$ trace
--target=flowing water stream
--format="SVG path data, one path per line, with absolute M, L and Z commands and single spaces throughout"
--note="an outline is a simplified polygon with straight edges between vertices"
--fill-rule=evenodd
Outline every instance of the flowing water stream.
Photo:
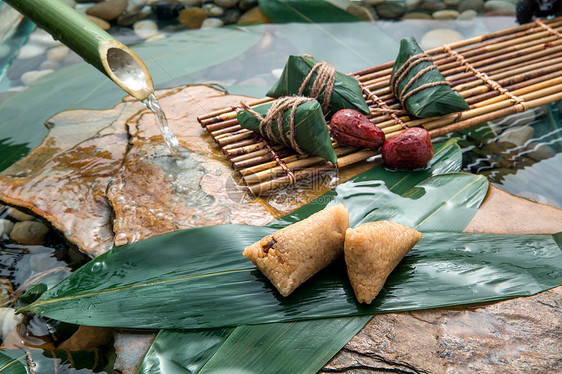
M 157 124 L 161 131 L 164 140 L 172 156 L 176 157 L 179 153 L 179 144 L 177 138 L 169 128 L 166 116 L 154 94 L 155 93 L 151 93 L 148 98 L 142 101 L 153 113 L 155 116 Z

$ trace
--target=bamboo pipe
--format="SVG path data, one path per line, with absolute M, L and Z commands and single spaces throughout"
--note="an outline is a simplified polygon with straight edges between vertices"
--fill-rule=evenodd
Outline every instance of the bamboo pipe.
M 129 94 L 140 100 L 146 100 L 154 91 L 152 79 L 147 68 L 141 59 L 132 51 L 85 17 L 66 4 L 59 0 L 6 0 L 6 2 L 52 35 L 54 39 L 59 40 L 108 77 Z

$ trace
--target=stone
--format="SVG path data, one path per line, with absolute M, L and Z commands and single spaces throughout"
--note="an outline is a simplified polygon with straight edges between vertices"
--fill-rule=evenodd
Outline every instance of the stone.
M 60 45 L 61 43 L 53 38 L 51 34 L 50 34 L 44 30 L 39 28 L 37 28 L 34 32 L 30 34 L 29 40 L 37 44 L 39 44 L 47 46 L 53 46 Z
M 536 161 L 540 161 L 554 157 L 557 153 L 552 147 L 546 144 L 542 143 L 531 142 L 527 145 L 526 150 L 526 155 L 530 158 Z
M 249 10 L 257 6 L 258 6 L 258 0 L 240 0 L 238 6 L 240 10 L 245 11 Z
M 13 291 L 11 285 L 4 284 L 0 284 L 0 307 L 4 307 L 11 303 L 12 296 Z
M 23 321 L 23 314 L 15 314 L 15 309 L 7 307 L 0 307 L 0 331 L 2 340 L 6 338 L 11 331 L 15 329 L 17 325 Z
M 271 23 L 271 20 L 263 12 L 259 6 L 251 9 L 242 14 L 236 24 L 252 24 L 267 23 Z
M 100 18 L 107 21 L 113 21 L 126 10 L 127 4 L 127 0 L 107 0 L 102 2 L 98 3 L 86 10 L 86 14 L 96 17 Z
M 515 126 L 523 126 L 532 123 L 536 118 L 537 114 L 536 109 L 532 109 L 521 112 L 513 114 L 496 120 L 492 120 L 487 123 L 497 136 L 505 129 Z
M 431 49 L 440 46 L 444 44 L 448 44 L 459 41 L 464 39 L 462 35 L 454 30 L 446 29 L 435 29 L 429 31 L 421 38 L 420 43 L 421 48 L 425 50 Z
M 351 4 L 347 7 L 346 11 L 359 19 L 364 21 L 371 22 L 375 21 L 378 17 L 373 7 L 360 4 Z
M 46 56 L 47 60 L 52 61 L 62 61 L 68 54 L 70 50 L 67 46 L 63 45 L 59 45 L 61 46 L 57 46 L 53 47 L 47 51 Z
M 415 19 L 429 20 L 433 19 L 431 15 L 426 13 L 418 12 L 409 12 L 411 13 L 407 13 L 401 18 L 402 20 Z
M 224 25 L 234 24 L 240 19 L 241 15 L 242 14 L 240 9 L 236 8 L 232 8 L 228 9 L 225 9 L 222 16 L 220 17 L 223 22 Z
M 148 43 L 156 41 L 161 40 L 166 38 L 166 35 L 162 33 L 157 33 L 159 34 L 154 35 L 144 41 Z
M 156 22 L 152 20 L 143 20 L 135 23 L 133 26 L 134 33 L 139 37 L 145 39 L 149 39 L 149 38 L 159 34 L 158 26 Z
M 240 1 L 241 0 L 214 0 L 214 3 L 218 6 L 222 8 L 231 8 L 237 5 Z
M 14 225 L 15 224 L 11 221 L 6 219 L 0 219 L 0 238 L 1 238 L 5 235 L 9 235 Z
M 180 11 L 184 9 L 186 5 L 184 5 L 178 1 L 174 0 L 161 0 L 155 2 L 151 4 L 151 9 L 154 16 L 159 20 L 163 21 L 167 21 L 175 19 L 178 17 Z
M 420 5 L 422 0 L 405 0 L 405 5 L 407 10 L 414 10 L 418 9 L 419 5 Z
M 526 142 L 532 138 L 534 131 L 533 127 L 529 126 L 515 126 L 517 127 L 512 127 L 502 132 L 497 141 L 498 144 L 503 143 L 510 143 L 518 147 L 524 146 Z
M 30 221 L 35 220 L 36 217 L 32 215 L 25 213 L 18 209 L 14 208 L 8 208 L 7 211 L 8 216 L 12 218 L 17 221 Z
M 93 16 L 89 15 L 86 14 L 85 16 L 92 22 L 102 29 L 102 30 L 107 31 L 111 28 L 111 27 L 110 23 L 105 20 L 98 17 Z
M 131 26 L 135 23 L 139 21 L 143 20 L 150 16 L 150 12 L 133 12 L 129 13 L 125 13 L 119 16 L 116 21 L 116 24 L 120 26 Z
M 208 18 L 204 20 L 201 26 L 201 29 L 216 28 L 222 27 L 223 26 L 223 22 L 221 19 L 217 18 Z
M 376 6 L 375 9 L 380 18 L 387 19 L 395 19 L 400 17 L 405 14 L 406 10 L 405 4 L 403 2 L 393 1 L 387 1 L 383 3 Z
M 46 70 L 41 70 L 29 71 L 25 73 L 21 76 L 21 80 L 24 85 L 29 86 L 33 85 L 37 80 L 47 75 L 51 74 L 54 70 L 48 69 Z
M 443 1 L 447 7 L 454 8 L 458 7 L 460 3 L 463 0 L 443 0 Z
M 32 221 L 22 221 L 15 224 L 9 236 L 12 241 L 22 244 L 31 245 L 38 245 L 43 244 L 46 236 L 50 229 L 44 224 L 40 222 Z
M 134 13 L 139 12 L 147 5 L 148 1 L 146 0 L 128 0 L 127 2 L 126 13 Z
M 0 59 L 6 58 L 10 53 L 11 52 L 11 48 L 9 45 L 5 44 L 0 44 Z
M 200 7 L 203 2 L 203 0 L 180 0 L 181 3 L 188 7 Z
M 478 13 L 474 10 L 468 9 L 459 14 L 459 15 L 457 18 L 457 20 L 461 20 L 465 21 L 474 20 L 478 15 Z
M 432 17 L 437 20 L 454 20 L 458 18 L 459 14 L 459 12 L 455 10 L 451 10 L 445 9 L 447 10 L 441 10 L 437 11 L 432 14 Z
M 39 67 L 40 70 L 57 70 L 61 67 L 61 63 L 60 63 L 56 61 L 44 60 Z
M 375 6 L 383 3 L 386 0 L 363 0 L 362 2 L 367 5 Z
M 42 55 L 45 51 L 45 47 L 40 45 L 34 44 L 26 44 L 20 48 L 17 54 L 17 58 L 20 60 L 32 59 L 33 58 Z
M 225 9 L 222 8 L 214 4 L 204 4 L 202 7 L 205 11 L 209 17 L 218 17 L 222 15 L 223 15 Z
M 506 1 L 496 0 L 489 0 L 484 3 L 484 9 L 488 12 L 496 12 L 504 14 L 508 14 L 510 13 L 515 14 L 516 7 L 515 4 Z
M 182 10 L 179 14 L 178 19 L 180 23 L 188 29 L 196 29 L 200 28 L 203 22 L 208 16 L 204 9 L 196 7 L 189 8 Z
M 443 1 L 439 0 L 424 0 L 421 5 L 420 8 L 426 11 L 432 12 L 440 10 L 446 9 L 446 5 Z
M 458 11 L 461 13 L 465 11 L 466 10 L 473 10 L 477 12 L 482 12 L 484 9 L 484 1 L 482 0 L 462 0 L 458 7 Z

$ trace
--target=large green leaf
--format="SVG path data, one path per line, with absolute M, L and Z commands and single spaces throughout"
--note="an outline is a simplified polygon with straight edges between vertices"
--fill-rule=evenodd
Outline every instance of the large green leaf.
M 7 354 L 7 352 L 3 350 L 0 350 L 0 374 L 27 374 L 26 365 L 27 367 L 26 361 L 27 359 L 25 351 L 18 351 L 17 355 L 11 354 Z
M 259 0 L 259 5 L 261 9 L 273 23 L 281 23 L 300 22 L 313 23 L 336 22 L 353 22 L 360 21 L 358 18 L 324 0 Z
M 0 349 L 0 374 L 50 374 L 54 373 L 63 374 L 71 374 L 99 372 L 103 370 L 108 373 L 114 373 L 116 372 L 107 367 L 108 361 L 104 355 L 94 351 L 66 351 L 60 350 L 50 351 L 31 348 L 22 348 L 18 349 Z
M 40 79 L 32 86 L 21 92 L 10 97 L 0 104 L 0 134 L 18 149 L 12 149 L 10 153 L 2 151 L 4 158 L 0 160 L 0 170 L 5 169 L 25 153 L 39 144 L 47 133 L 47 128 L 42 124 L 50 117 L 64 110 L 82 108 L 98 109 L 114 107 L 126 93 L 96 69 L 85 63 L 79 63 L 59 70 Z M 145 62 L 156 86 L 171 81 L 173 86 L 186 83 L 177 80 L 177 78 L 232 59 L 257 43 L 264 34 L 264 26 L 220 28 L 174 34 L 161 41 L 139 45 L 132 48 Z

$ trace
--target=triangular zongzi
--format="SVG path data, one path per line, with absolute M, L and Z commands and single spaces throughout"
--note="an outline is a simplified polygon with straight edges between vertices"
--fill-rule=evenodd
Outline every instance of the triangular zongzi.
M 242 127 L 251 130 L 276 143 L 284 144 L 302 154 L 312 154 L 323 158 L 335 164 L 337 160 L 337 156 L 333 147 L 328 128 L 319 103 L 314 99 L 299 97 L 283 97 L 271 103 L 265 104 L 252 108 L 247 107 L 243 110 L 238 112 L 237 117 L 238 121 Z
M 326 62 L 320 62 L 309 56 L 298 56 L 290 55 L 281 76 L 267 94 L 267 96 L 278 98 L 279 97 L 293 95 L 299 95 L 316 98 L 320 102 L 325 113 L 333 114 L 341 109 L 354 109 L 364 114 L 369 115 L 369 109 L 363 97 L 361 89 L 356 79 L 348 75 L 338 72 Z M 331 94 L 326 102 L 324 106 L 326 90 L 331 91 Z M 304 82 L 303 90 L 300 89 Z M 314 86 L 320 84 L 319 87 Z
M 405 109 L 414 116 L 420 118 L 425 118 L 444 115 L 469 109 L 468 105 L 458 92 L 451 89 L 448 83 L 433 63 L 430 56 L 426 56 L 413 37 L 401 39 L 399 54 L 394 65 L 391 77 L 390 85 L 394 94 L 400 101 Z

